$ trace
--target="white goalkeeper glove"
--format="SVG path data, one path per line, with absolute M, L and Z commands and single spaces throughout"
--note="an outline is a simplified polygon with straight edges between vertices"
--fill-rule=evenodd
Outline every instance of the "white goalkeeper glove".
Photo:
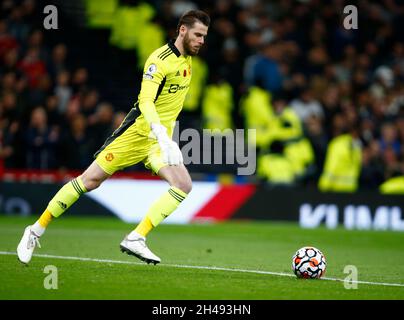
M 178 146 L 177 143 L 168 137 L 166 128 L 160 124 L 151 123 L 151 128 L 153 133 L 156 137 L 162 152 L 163 156 L 163 162 L 172 165 L 176 166 L 183 163 L 183 157 L 181 151 Z

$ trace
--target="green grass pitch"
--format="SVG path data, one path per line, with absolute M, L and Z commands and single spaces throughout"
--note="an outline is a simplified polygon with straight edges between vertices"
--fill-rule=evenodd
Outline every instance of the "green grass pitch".
M 231 222 L 215 224 L 161 225 L 148 236 L 148 246 L 162 259 L 162 263 L 156 266 L 143 263 L 133 257 L 119 252 L 119 242 L 133 227 L 114 218 L 71 217 L 67 214 L 53 222 L 41 240 L 42 248 L 37 250 L 28 267 L 21 264 L 14 253 L 25 226 L 35 221 L 35 217 L 24 218 L 0 215 L 0 276 L 1 280 L 0 299 L 148 299 L 152 300 L 213 299 L 259 299 L 404 299 L 404 233 L 396 232 L 347 231 L 343 229 L 329 230 L 322 228 L 312 230 L 302 229 L 292 223 L 246 222 Z M 326 280 L 303 280 L 292 277 L 291 258 L 296 250 L 305 245 L 312 245 L 323 251 L 327 260 Z M 44 288 L 44 278 L 49 275 L 43 271 L 48 264 L 57 267 L 58 289 L 48 290 Z M 342 280 L 349 275 L 343 272 L 346 265 L 353 265 L 358 269 L 357 289 L 346 289 Z

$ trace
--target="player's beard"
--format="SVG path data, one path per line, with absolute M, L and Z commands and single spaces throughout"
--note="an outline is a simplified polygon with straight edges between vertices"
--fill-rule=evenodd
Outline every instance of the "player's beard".
M 192 47 L 191 44 L 191 40 L 189 39 L 188 32 L 187 32 L 184 37 L 183 42 L 183 47 L 186 55 L 194 56 L 198 54 L 199 50 L 199 48 Z

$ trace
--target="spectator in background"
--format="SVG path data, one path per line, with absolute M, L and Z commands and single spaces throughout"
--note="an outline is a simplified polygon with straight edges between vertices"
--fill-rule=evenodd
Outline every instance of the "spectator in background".
M 394 73 L 395 77 L 399 77 L 397 78 L 402 81 L 404 77 L 404 43 L 402 42 L 396 42 L 393 47 L 393 50 L 391 54 L 391 65 L 394 71 Z
M 58 109 L 59 101 L 57 96 L 55 95 L 51 95 L 46 98 L 45 107 L 47 113 L 48 119 L 48 123 L 50 127 L 58 127 L 60 131 L 61 129 L 65 124 L 65 120 L 64 115 L 60 113 Z
M 20 70 L 24 73 L 28 80 L 28 84 L 31 89 L 37 88 L 40 81 L 40 78 L 46 74 L 46 67 L 44 61 L 41 60 L 39 56 L 39 49 L 32 46 L 27 52 L 23 59 L 19 62 L 18 66 Z
M 394 83 L 394 76 L 393 72 L 389 67 L 385 66 L 381 66 L 379 67 L 378 67 L 374 74 L 375 80 L 372 85 L 371 84 L 370 91 L 371 93 L 374 98 L 378 98 L 380 99 L 385 97 L 389 90 L 393 87 Z
M 352 77 L 353 70 L 355 65 L 356 55 L 356 50 L 355 46 L 351 45 L 344 47 L 343 56 L 342 60 L 338 62 L 335 66 L 335 72 L 336 80 L 340 83 L 346 83 L 350 81 L 351 81 Z
M 398 139 L 397 134 L 397 130 L 394 123 L 391 123 L 387 122 L 382 124 L 381 129 L 381 136 L 379 141 L 381 149 L 381 152 L 385 152 L 387 149 L 391 149 L 391 151 L 396 155 L 394 156 L 399 156 L 401 152 L 401 145 L 399 140 Z
M 118 111 L 120 112 L 116 112 L 113 117 L 112 128 L 112 132 L 116 130 L 120 125 L 123 121 L 126 116 L 126 113 L 122 111 Z
M 384 172 L 385 169 L 380 146 L 379 142 L 376 140 L 372 140 L 369 144 L 364 146 L 362 154 L 362 166 L 360 178 L 360 184 L 363 188 L 367 189 L 372 190 L 376 189 L 385 179 Z
M 326 89 L 324 93 L 321 98 L 321 101 L 322 109 L 324 113 L 324 123 L 320 125 L 325 125 L 325 128 L 330 128 L 333 117 L 338 113 L 342 111 L 341 110 L 339 98 L 339 87 L 335 84 L 330 84 Z
M 19 71 L 17 67 L 18 59 L 18 48 L 12 48 L 4 53 L 3 59 L 3 63 L 0 65 L 0 69 L 1 73 L 5 73 L 10 72 L 18 73 Z
M 114 110 L 112 105 L 106 102 L 102 102 L 96 107 L 96 111 L 92 116 L 88 118 L 89 132 L 90 136 L 94 137 L 94 142 L 97 149 L 101 145 L 103 145 L 104 141 L 112 134 Z
M 400 153 L 402 158 L 404 155 L 404 116 L 400 116 L 396 121 L 397 134 L 398 138 L 402 145 L 402 146 Z
M 266 90 L 272 93 L 277 93 L 282 89 L 283 83 L 283 75 L 281 74 L 280 61 L 282 53 L 280 43 L 273 41 L 273 42 L 264 44 L 259 53 L 248 58 L 245 64 L 244 77 L 245 81 L 248 86 L 253 85 L 259 81 Z
M 331 48 L 330 52 L 332 53 L 334 59 L 339 59 L 344 55 L 343 49 L 350 45 L 354 46 L 358 42 L 357 33 L 355 29 L 346 29 L 342 20 L 344 16 L 340 13 L 341 19 L 334 26 L 331 34 L 330 35 L 331 39 L 330 44 Z M 342 6 L 340 9 L 342 10 Z
M 15 87 L 17 78 L 16 79 L 16 74 L 13 72 L 9 72 L 4 74 L 2 79 L 1 80 L 1 85 L 2 91 L 13 91 Z
M 30 26 L 24 20 L 24 12 L 22 8 L 22 7 L 17 6 L 12 9 L 8 22 L 10 33 L 19 43 L 24 43 L 28 37 L 29 36 Z
M 312 146 L 314 155 L 315 167 L 315 172 L 314 174 L 316 178 L 319 178 L 325 158 L 328 142 L 328 136 L 326 131 L 323 126 L 320 118 L 315 116 L 310 116 L 306 121 L 305 134 L 309 140 Z
M 30 92 L 29 93 L 29 103 L 32 105 L 42 105 L 46 102 L 46 97 L 50 95 L 52 91 L 52 86 L 53 84 L 49 74 L 46 73 L 40 76 L 39 76 L 37 84 L 35 88 L 31 88 Z
M 306 67 L 304 69 L 305 74 L 309 76 L 312 76 L 322 74 L 324 69 L 327 64 L 329 64 L 329 57 L 325 47 L 323 45 L 319 45 L 312 48 L 308 51 L 307 56 L 308 63 Z
M 234 108 L 233 95 L 233 90 L 229 83 L 218 73 L 211 73 L 209 84 L 205 88 L 204 94 L 202 98 L 202 106 L 203 128 L 212 130 L 216 129 L 222 131 L 233 128 L 232 115 L 232 109 Z
M 230 42 L 224 47 L 222 52 L 224 64 L 219 67 L 219 73 L 223 76 L 224 80 L 230 84 L 232 88 L 233 94 L 233 101 L 235 102 L 240 100 L 240 97 L 243 92 L 243 72 L 242 65 L 239 63 L 240 59 L 240 52 L 236 42 Z M 235 119 L 235 123 L 237 123 L 237 119 Z M 193 62 L 193 68 L 194 66 L 194 60 Z
M 67 106 L 67 108 L 64 114 L 65 117 L 67 121 L 72 121 L 72 120 L 75 116 L 81 112 L 81 105 L 84 93 L 83 91 L 72 96 Z
M 5 20 L 3 19 L 4 20 L 0 20 L 0 60 L 2 60 L 7 52 L 13 49 L 15 49 L 19 47 L 17 40 L 8 32 L 7 28 L 7 24 Z
M 286 100 L 280 96 L 273 96 L 272 103 L 275 118 L 269 126 L 273 128 L 274 140 L 272 144 L 280 143 L 282 146 L 284 157 L 288 160 L 292 167 L 296 182 L 304 181 L 312 172 L 314 161 L 314 152 L 309 140 L 304 135 L 303 126 L 301 121 L 295 111 L 286 104 Z
M 68 69 L 66 61 L 67 53 L 67 48 L 65 44 L 61 43 L 60 43 L 53 48 L 50 62 L 48 64 L 48 68 L 49 72 L 52 77 L 52 78 L 56 78 L 61 72 L 67 72 Z
M 44 36 L 43 31 L 39 29 L 34 29 L 31 33 L 28 39 L 27 47 L 27 51 L 30 49 L 36 49 L 38 53 L 38 57 L 41 61 L 45 62 L 49 60 L 49 54 L 48 50 L 46 46 L 44 46 Z
M 18 122 L 21 113 L 20 112 L 17 107 L 17 100 L 16 95 L 13 91 L 8 91 L 2 94 L 2 116 L 6 121 L 9 125 L 10 124 L 14 122 Z
M 309 88 L 304 88 L 299 97 L 300 98 L 294 99 L 290 102 L 290 106 L 296 113 L 299 117 L 303 124 L 306 124 L 307 119 L 312 116 L 318 117 L 323 120 L 324 114 L 321 104 L 313 97 L 313 91 Z
M 21 7 L 23 17 L 25 22 L 32 27 L 35 26 L 42 26 L 43 24 L 43 16 L 40 14 L 44 11 L 43 10 L 42 8 L 37 8 L 40 6 L 36 6 L 36 1 L 34 0 L 22 0 L 20 4 L 20 9 Z
M 90 125 L 96 124 L 97 118 L 95 114 L 96 114 L 96 110 L 99 98 L 99 94 L 97 90 L 95 89 L 91 89 L 83 93 L 81 101 L 81 107 L 80 112 L 88 118 L 89 124 Z
M 77 69 L 76 69 L 74 73 L 73 74 L 71 83 L 74 95 L 75 94 L 79 92 L 84 91 L 88 89 L 88 72 L 86 68 L 81 67 Z
M 399 40 L 404 41 L 404 37 L 401 31 L 402 29 L 403 31 L 404 24 L 403 20 L 404 16 L 404 5 L 401 1 L 391 0 L 386 0 L 385 3 L 387 7 L 390 11 L 394 13 L 392 16 L 393 21 L 393 29 L 395 33 L 395 35 Z
M 344 113 L 340 112 L 333 117 L 332 121 L 331 128 L 327 128 L 329 129 L 329 141 L 336 137 L 345 133 L 346 127 L 346 119 L 343 114 Z
M 390 146 L 386 148 L 385 148 L 382 154 L 384 165 L 384 175 L 385 179 L 398 175 L 401 171 L 401 167 L 398 156 L 396 154 L 391 146 Z
M 59 112 L 59 113 L 63 114 L 66 112 L 68 104 L 72 96 L 72 90 L 69 84 L 70 75 L 68 71 L 64 71 L 62 70 L 57 74 L 56 81 L 56 86 L 54 90 L 55 95 L 58 99 L 58 104 L 57 108 Z
M 0 121 L 0 172 L 5 167 L 20 167 L 21 163 L 18 160 L 19 153 L 18 142 L 18 136 L 19 126 L 18 122 L 14 122 L 7 126 L 4 121 Z M 1 107 L 0 109 L 0 120 L 1 118 Z
M 318 183 L 318 188 L 324 192 L 354 192 L 358 189 L 362 160 L 362 144 L 359 138 L 358 124 L 351 122 L 345 117 L 343 121 L 346 128 L 346 133 L 340 135 L 331 140 L 328 146 L 324 167 Z
M 62 166 L 69 169 L 86 169 L 91 162 L 93 151 L 98 145 L 94 145 L 94 141 L 90 137 L 87 130 L 87 121 L 85 117 L 81 114 L 77 114 L 72 120 L 68 129 L 62 139 L 62 143 L 63 147 L 62 152 L 63 155 L 61 163 Z
M 26 167 L 32 169 L 54 169 L 56 166 L 56 150 L 59 139 L 59 132 L 53 128 L 53 129 L 48 126 L 48 121 L 46 112 L 43 107 L 37 107 L 32 112 L 29 126 L 26 131 L 25 134 L 27 148 L 26 159 Z

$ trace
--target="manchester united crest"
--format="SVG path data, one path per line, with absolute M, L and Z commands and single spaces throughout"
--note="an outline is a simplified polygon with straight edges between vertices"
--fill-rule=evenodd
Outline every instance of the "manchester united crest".
M 107 153 L 105 157 L 106 161 L 110 162 L 111 161 L 114 159 L 114 155 L 111 153 Z

